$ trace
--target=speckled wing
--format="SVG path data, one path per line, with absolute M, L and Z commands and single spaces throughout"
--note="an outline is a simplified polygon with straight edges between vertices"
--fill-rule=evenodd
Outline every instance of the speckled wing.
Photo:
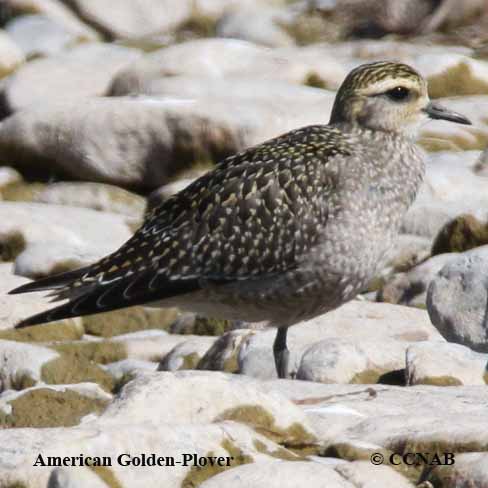
M 68 317 L 94 313 L 155 301 L 198 290 L 208 282 L 215 284 L 266 278 L 297 268 L 309 249 L 316 245 L 326 226 L 328 213 L 328 195 L 334 187 L 336 176 L 334 166 L 329 163 L 337 154 L 349 154 L 351 149 L 339 130 L 327 126 L 312 126 L 294 131 L 225 159 L 213 170 L 154 210 L 134 236 L 117 251 L 90 267 L 69 273 L 66 280 L 60 275 L 26 285 L 12 292 L 54 288 L 53 299 L 69 299 L 68 303 L 23 321 L 22 326 Z

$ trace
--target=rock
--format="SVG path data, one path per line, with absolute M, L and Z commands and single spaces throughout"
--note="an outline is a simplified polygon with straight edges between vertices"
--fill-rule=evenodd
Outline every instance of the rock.
M 114 424 L 106 425 L 95 418 L 79 426 L 64 428 L 38 429 L 10 429 L 0 430 L 0 485 L 5 486 L 25 485 L 34 488 L 46 487 L 51 476 L 60 467 L 48 466 L 49 457 L 71 457 L 98 458 L 101 466 L 90 469 L 112 486 L 134 487 L 141 486 L 153 486 L 155 481 L 166 488 L 179 488 L 183 486 L 197 486 L 205 480 L 226 469 L 250 462 L 269 462 L 276 458 L 287 459 L 301 459 L 297 455 L 260 435 L 248 427 L 234 422 L 200 425 L 176 425 L 152 423 L 136 424 Z M 170 460 L 183 461 L 182 453 L 195 454 L 198 461 L 206 456 L 222 456 L 225 464 L 229 457 L 229 466 L 194 466 L 192 459 L 184 464 L 171 464 Z M 156 461 L 160 456 L 161 466 L 147 465 L 149 457 L 153 452 Z M 39 457 L 46 465 L 31 466 Z M 145 454 L 146 463 L 142 463 Z
M 474 59 L 465 56 L 453 54 L 444 54 L 444 56 L 420 56 L 417 60 L 416 66 L 422 74 L 426 73 L 429 87 L 429 94 L 431 98 L 451 97 L 455 96 L 478 95 L 486 95 L 488 91 L 488 62 Z
M 267 8 L 263 6 L 258 11 L 256 8 L 240 9 L 223 17 L 217 25 L 217 37 L 240 39 L 262 45 L 273 47 L 286 47 L 295 45 L 294 38 L 289 34 L 283 26 L 291 22 L 291 12 L 284 9 L 269 7 Z
M 323 341 L 325 349 L 331 346 L 331 354 L 335 354 L 333 344 L 351 350 L 357 350 L 355 345 L 350 345 L 351 340 L 356 344 L 372 342 L 367 354 L 376 354 L 377 359 L 381 357 L 381 352 L 373 343 L 388 341 L 392 343 L 392 355 L 397 359 L 392 363 L 386 347 L 382 362 L 388 368 L 394 364 L 399 365 L 399 358 L 409 342 L 429 340 L 439 340 L 440 336 L 430 322 L 426 312 L 405 307 L 361 301 L 353 301 L 331 312 L 290 328 L 288 334 L 288 346 L 290 350 L 289 372 L 293 376 L 297 374 L 303 354 L 313 345 Z M 240 347 L 238 357 L 239 371 L 263 379 L 276 377 L 272 352 L 272 346 L 276 332 L 275 328 L 262 331 L 249 333 Z M 359 353 L 359 362 L 357 366 L 364 364 L 365 358 L 363 353 Z M 309 357 L 313 364 L 314 354 Z M 367 372 L 367 370 L 356 370 L 356 372 Z
M 0 428 L 19 428 L 24 427 L 35 428 L 56 427 L 77 425 L 84 416 L 93 413 L 101 413 L 112 399 L 112 395 L 105 392 L 97 385 L 89 383 L 74 385 L 50 386 L 38 386 L 25 389 L 20 392 L 8 391 L 0 395 Z
M 432 246 L 432 255 L 454 252 L 459 253 L 488 244 L 488 223 L 482 223 L 470 214 L 466 215 L 461 215 L 447 223 L 441 229 L 436 237 Z
M 24 61 L 24 55 L 19 47 L 9 35 L 2 31 L 0 31 L 0 78 L 1 78 L 9 74 L 19 67 Z
M 423 452 L 430 453 L 483 451 L 486 446 L 488 432 L 483 429 L 488 391 L 485 387 L 473 386 L 456 386 L 445 388 L 428 385 L 405 387 L 378 385 L 371 386 L 357 385 L 329 385 L 300 381 L 265 381 L 268 392 L 276 391 L 290 399 L 305 411 L 324 448 L 320 454 L 350 460 L 369 460 L 372 453 L 381 451 L 387 456 L 392 452 Z M 418 480 L 419 472 L 413 474 L 413 479 Z
M 427 297 L 427 308 L 432 322 L 446 340 L 467 346 L 478 352 L 488 352 L 488 334 L 486 320 L 486 305 L 488 301 L 488 285 L 486 276 L 488 275 L 488 245 L 460 254 L 458 258 L 446 264 L 429 286 Z
M 3 364 L 3 371 L 0 377 L 0 390 L 8 388 L 21 389 L 40 384 L 57 385 L 82 383 L 87 382 L 97 383 L 106 391 L 111 391 L 114 386 L 114 379 L 91 360 L 71 350 L 63 344 L 54 345 L 49 348 L 8 340 L 1 340 L 1 356 L 0 360 Z M 42 337 L 42 328 L 36 332 Z M 26 341 L 25 337 L 20 339 Z
M 473 170 L 480 155 L 479 151 L 448 152 L 442 151 L 428 156 L 427 169 L 424 182 L 414 203 L 404 219 L 402 228 L 403 232 L 434 238 L 447 223 L 461 214 L 470 214 L 482 220 L 488 215 L 485 209 L 488 204 L 488 200 L 486 196 L 486 182 L 484 178 L 475 174 Z
M 92 43 L 78 45 L 57 55 L 46 58 L 36 59 L 24 65 L 6 80 L 2 88 L 3 105 L 2 110 L 4 116 L 38 103 L 45 103 L 50 104 L 57 100 L 77 98 L 87 96 L 99 96 L 105 93 L 114 74 L 140 57 L 141 53 L 137 50 L 110 44 Z
M 408 271 L 429 257 L 431 253 L 431 240 L 425 237 L 408 234 L 400 234 L 397 239 L 394 247 L 391 251 L 391 257 L 382 273 Z
M 47 488 L 83 488 L 89 486 L 92 488 L 107 488 L 108 486 L 96 472 L 87 467 L 72 467 L 68 468 L 57 468 L 52 471 L 47 484 Z
M 352 488 L 355 486 L 348 482 L 338 473 L 332 468 L 318 463 L 301 461 L 295 462 L 278 462 L 263 463 L 258 466 L 251 464 L 245 465 L 226 471 L 211 478 L 203 483 L 199 488 L 224 488 L 228 487 L 237 488 L 294 488 L 301 485 L 306 480 L 307 487 L 314 488 L 319 488 L 324 487 L 324 480 L 327 480 L 327 488 Z
M 19 390 L 38 383 L 41 381 L 41 371 L 43 366 L 50 361 L 58 358 L 59 354 L 52 350 L 41 346 L 21 343 L 12 341 L 0 340 L 0 392 L 11 389 L 14 390 Z
M 20 202 L 0 202 L 0 244 L 10 251 L 4 259 L 11 260 L 20 256 L 14 272 L 31 277 L 36 277 L 69 269 L 79 264 L 76 258 L 82 263 L 84 255 L 90 262 L 115 250 L 132 235 L 123 216 L 81 208 Z M 22 259 L 23 251 L 29 254 Z M 107 240 L 107 232 L 111 234 Z M 56 246 L 57 252 L 51 246 Z
M 68 0 L 68 4 L 72 6 L 85 21 L 91 25 L 95 26 L 106 35 L 112 38 L 126 38 L 130 39 L 159 34 L 167 34 L 177 27 L 190 17 L 192 10 L 191 2 L 182 0 L 176 3 L 165 0 L 140 0 L 136 2 L 129 0 L 120 0 L 117 5 L 117 9 L 113 9 L 113 4 L 108 0 Z
M 474 126 L 465 126 L 457 124 L 449 124 L 442 121 L 432 121 L 425 125 L 420 133 L 421 138 L 420 143 L 429 151 L 444 150 L 447 148 L 466 150 L 483 150 L 487 146 L 488 140 L 488 125 L 482 114 L 486 113 L 488 109 L 488 96 L 484 95 L 468 96 L 439 99 L 439 103 L 448 108 L 463 114 L 469 118 Z
M 325 97 L 330 97 L 332 104 L 334 93 L 321 89 L 293 84 L 286 81 L 263 79 L 223 77 L 206 77 L 191 75 L 181 75 L 179 76 L 168 76 L 149 80 L 138 87 L 135 91 L 129 92 L 122 90 L 114 95 L 141 94 L 180 98 L 199 99 L 229 99 L 243 101 L 251 105 L 260 102 L 271 102 L 278 99 L 283 103 L 299 103 L 306 104 L 325 103 Z M 324 121 L 329 113 L 323 113 Z
M 81 317 L 84 328 L 87 334 L 91 334 L 95 336 L 108 337 L 118 336 L 135 332 L 154 329 L 167 331 L 180 314 L 176 308 L 158 308 L 142 306 L 134 306 L 126 308 L 98 314 Z
M 350 484 L 356 488 L 368 488 L 372 481 L 379 486 L 389 486 L 397 488 L 413 488 L 413 484 L 409 482 L 406 478 L 389 466 L 385 465 L 374 465 L 369 461 L 355 461 L 347 463 L 341 463 L 334 468 L 336 472 L 345 478 Z
M 336 61 L 334 55 L 300 48 L 268 49 L 248 42 L 232 39 L 223 39 L 215 38 L 189 41 L 152 52 L 119 73 L 114 79 L 110 93 L 115 94 L 137 93 L 148 82 L 168 76 L 180 75 L 204 78 L 242 78 L 242 74 L 246 73 L 246 78 L 258 78 L 262 80 L 284 81 L 296 84 L 304 84 L 312 75 L 321 80 L 321 88 L 338 88 L 347 73 L 344 67 Z M 323 106 L 322 112 L 324 121 L 331 110 Z
M 214 337 L 208 337 L 202 336 L 197 339 L 183 342 L 178 345 L 164 357 L 158 368 L 159 371 L 173 371 L 187 369 L 195 369 L 201 359 L 208 351 L 217 339 Z
M 58 54 L 66 48 L 81 42 L 88 40 L 81 32 L 77 33 L 73 32 L 63 25 L 58 23 L 48 16 L 36 14 L 15 17 L 5 27 L 6 31 L 22 50 L 26 58 L 33 58 L 39 56 L 50 56 Z
M 313 432 L 309 427 L 301 410 L 278 394 L 269 395 L 260 382 L 246 377 L 222 373 L 198 371 L 180 371 L 176 372 L 139 373 L 135 379 L 129 382 L 99 419 L 106 425 L 149 421 L 157 423 L 180 424 L 199 424 L 218 421 L 231 420 L 250 425 L 258 431 L 265 431 L 267 436 L 290 447 L 295 446 L 313 445 L 315 440 Z
M 464 346 L 450 343 L 428 341 L 409 345 L 406 356 L 406 377 L 409 385 L 426 384 L 443 386 L 454 385 L 486 385 L 488 381 L 488 354 L 477 353 Z
M 0 166 L 0 200 L 3 199 L 3 194 L 8 188 L 18 184 L 22 182 L 22 177 L 20 173 L 16 170 L 12 168 L 5 166 Z
M 14 331 L 10 330 L 21 320 L 30 315 L 42 312 L 53 306 L 40 299 L 39 295 L 25 294 L 8 296 L 7 292 L 28 282 L 25 278 L 14 275 L 11 263 L 0 263 L 0 339 L 19 340 L 34 340 L 38 336 L 34 328 L 30 327 L 22 330 Z M 40 341 L 56 340 L 60 340 L 64 338 L 74 339 L 79 338 L 83 332 L 80 320 L 76 318 L 59 321 L 43 327 L 41 337 L 36 340 Z
M 395 275 L 392 279 L 388 281 L 378 293 L 377 298 L 378 301 L 415 307 L 426 308 L 427 291 L 431 281 L 435 278 L 439 271 L 448 263 L 456 259 L 458 255 L 454 253 L 448 253 L 435 256 L 416 266 L 406 273 L 400 273 Z
M 455 463 L 444 466 L 439 466 L 432 474 L 432 481 L 438 484 L 444 488 L 455 488 L 464 486 L 483 487 L 488 483 L 488 452 L 471 452 L 467 453 L 455 454 Z
M 239 372 L 239 367 L 238 358 L 240 349 L 245 343 L 247 338 L 255 332 L 248 330 L 234 330 L 226 333 L 217 339 L 197 365 L 197 369 L 203 370 L 220 371 L 235 373 Z
M 162 360 L 178 343 L 193 339 L 195 336 L 181 336 L 171 335 L 161 330 L 142 330 L 142 331 L 125 334 L 102 340 L 96 338 L 90 341 L 66 341 L 53 347 L 57 350 L 83 358 L 89 361 L 105 364 L 116 362 L 127 358 L 146 361 L 158 362 Z
M 28 14 L 40 14 L 46 16 L 76 35 L 82 36 L 88 40 L 94 41 L 98 40 L 99 36 L 96 31 L 85 24 L 66 6 L 58 0 L 6 0 L 6 3 L 14 15 L 22 16 Z
M 123 189 L 116 186 L 98 183 L 81 182 L 77 183 L 73 182 L 60 182 L 50 184 L 35 197 L 34 201 L 51 204 L 90 208 L 98 211 L 115 213 L 125 215 L 140 221 L 144 213 L 146 203 L 144 198 L 136 194 Z
M 125 383 L 127 382 L 127 378 L 132 378 L 140 371 L 156 371 L 159 365 L 155 362 L 135 359 L 126 359 L 107 364 L 103 366 L 104 370 L 110 373 L 118 384 Z
M 117 98 L 75 100 L 39 105 L 13 115 L 0 126 L 0 160 L 12 162 L 16 167 L 40 171 L 61 173 L 76 178 L 128 186 L 155 188 L 165 183 L 178 172 L 191 166 L 196 161 L 219 160 L 223 157 L 297 127 L 324 121 L 324 114 L 332 103 L 332 96 L 325 91 L 322 106 L 316 101 L 305 108 L 303 103 L 282 103 L 279 98 L 270 102 L 258 101 L 254 104 L 236 100 L 230 112 L 228 100 L 149 99 Z
M 338 338 L 331 338 L 313 344 L 303 351 L 296 376 L 298 379 L 323 383 L 364 383 L 369 384 L 378 382 L 380 378 L 388 373 L 392 373 L 403 369 L 405 365 L 405 354 L 409 344 L 408 342 L 393 340 L 382 340 L 382 348 L 378 348 L 377 340 L 363 341 L 357 341 Z

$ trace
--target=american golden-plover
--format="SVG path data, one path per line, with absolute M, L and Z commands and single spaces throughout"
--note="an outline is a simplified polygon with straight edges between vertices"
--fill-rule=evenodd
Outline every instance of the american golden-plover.
M 414 199 L 424 174 L 423 154 L 412 141 L 417 127 L 429 117 L 465 124 L 471 123 L 464 117 L 428 100 L 426 81 L 412 67 L 394 62 L 377 62 L 360 66 L 349 73 L 336 95 L 329 125 L 313 125 L 298 129 L 224 159 L 211 171 L 152 211 L 136 234 L 117 251 L 90 266 L 23 285 L 10 293 L 51 290 L 55 300 L 68 300 L 59 306 L 24 320 L 18 326 L 32 325 L 65 318 L 107 311 L 139 304 L 149 304 L 164 307 L 175 306 L 213 317 L 259 322 L 267 321 L 278 329 L 273 349 L 278 377 L 285 377 L 288 367 L 287 330 L 289 326 L 334 309 L 356 296 L 382 267 L 406 211 Z

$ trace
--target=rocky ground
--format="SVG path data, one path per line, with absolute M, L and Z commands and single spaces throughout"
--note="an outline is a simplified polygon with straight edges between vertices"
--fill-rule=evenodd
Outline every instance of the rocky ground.
M 488 488 L 488 190 L 488 8 L 485 1 L 371 0 L 172 0 L 119 1 L 97 0 L 3 0 L 0 4 L 0 368 L 0 488 L 266 487 L 387 488 Z M 473 127 L 431 121 L 422 130 L 420 142 L 427 152 L 426 183 L 404 222 L 402 232 L 387 267 L 358 299 L 331 313 L 289 330 L 292 380 L 276 380 L 271 349 L 275 332 L 256 325 L 212 320 L 176 310 L 139 307 L 17 330 L 15 322 L 50 306 L 42 294 L 6 296 L 7 291 L 30 280 L 88 264 L 120 246 L 140 224 L 145 213 L 231 153 L 302 125 L 327 122 L 337 86 L 352 67 L 375 59 L 396 59 L 413 65 L 428 79 L 431 97 L 471 118 Z M 53 456 L 110 457 L 110 466 L 42 466 L 39 455 L 45 460 Z M 135 465 L 143 455 L 179 459 L 185 454 L 205 461 L 164 466 Z M 424 453 L 428 459 L 410 463 L 407 453 Z M 208 461 L 229 458 L 228 464 Z

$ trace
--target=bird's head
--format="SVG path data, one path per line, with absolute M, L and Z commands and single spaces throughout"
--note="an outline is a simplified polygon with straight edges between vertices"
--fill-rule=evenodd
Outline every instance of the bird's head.
M 362 126 L 368 129 L 415 134 L 421 123 L 428 119 L 441 119 L 462 124 L 472 124 L 469 120 L 462 115 L 447 109 L 429 100 L 426 81 L 419 73 L 409 66 L 401 63 L 384 61 L 372 63 L 363 64 L 350 72 L 340 87 L 335 100 L 331 116 L 330 123 L 348 123 Z

